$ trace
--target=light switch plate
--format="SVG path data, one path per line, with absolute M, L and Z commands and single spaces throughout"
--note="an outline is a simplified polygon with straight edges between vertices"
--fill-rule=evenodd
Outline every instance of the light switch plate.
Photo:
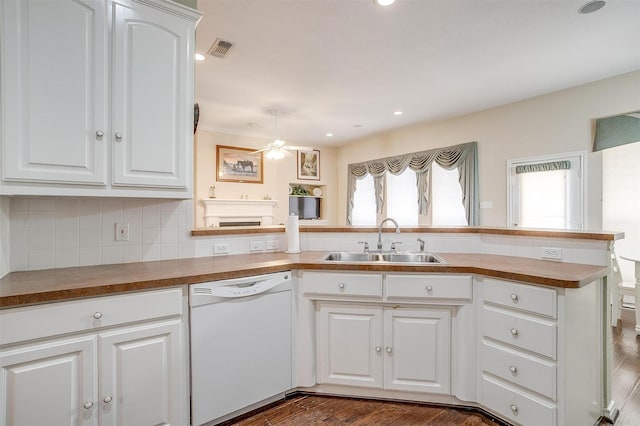
M 227 243 L 215 243 L 213 247 L 214 251 L 214 254 L 228 254 L 229 252 L 229 244 Z
M 265 245 L 264 241 L 253 241 L 251 242 L 250 243 L 250 251 L 264 251 L 265 247 Z

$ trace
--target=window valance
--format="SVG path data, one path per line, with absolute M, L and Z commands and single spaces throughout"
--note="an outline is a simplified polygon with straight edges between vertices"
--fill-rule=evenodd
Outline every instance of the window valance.
M 384 175 L 388 172 L 394 175 L 402 174 L 408 167 L 415 172 L 417 177 L 418 205 L 418 213 L 424 216 L 427 212 L 429 201 L 429 176 L 431 165 L 434 161 L 440 166 L 448 170 L 457 168 L 459 172 L 459 180 L 463 195 L 463 202 L 469 226 L 479 225 L 479 218 L 477 148 L 477 141 L 463 144 L 395 156 L 359 163 L 349 164 L 348 169 L 348 191 L 347 224 L 351 225 L 354 196 L 357 180 L 363 178 L 369 174 L 374 178 L 374 183 L 377 213 L 382 213 L 384 202 Z
M 540 163 L 535 163 L 516 166 L 515 170 L 516 174 L 558 170 L 569 170 L 571 167 L 571 162 L 568 160 L 563 160 L 559 161 L 555 161 Z

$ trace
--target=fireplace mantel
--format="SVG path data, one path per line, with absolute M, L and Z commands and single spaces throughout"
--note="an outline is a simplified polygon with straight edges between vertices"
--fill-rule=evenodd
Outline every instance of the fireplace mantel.
M 262 226 L 268 226 L 273 224 L 273 210 L 277 205 L 277 200 L 260 200 L 238 199 L 226 199 L 210 198 L 201 200 L 205 207 L 205 227 L 212 227 L 254 224 Z

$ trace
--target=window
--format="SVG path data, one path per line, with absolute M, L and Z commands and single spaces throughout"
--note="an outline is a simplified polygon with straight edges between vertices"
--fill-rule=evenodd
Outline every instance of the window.
M 352 212 L 352 225 L 377 225 L 376 214 L 376 207 L 374 185 L 374 179 L 370 174 L 361 179 L 356 181 L 356 189 L 353 200 L 354 204 Z
M 417 196 L 416 173 L 408 168 L 398 176 L 388 173 L 386 176 L 386 215 L 395 219 L 401 225 L 405 225 L 414 226 L 418 225 L 418 201 Z
M 584 222 L 583 190 L 584 186 L 583 181 L 584 153 L 577 153 L 508 161 L 509 179 L 509 220 L 512 226 L 531 228 L 567 229 L 582 229 Z
M 418 215 L 418 198 L 416 174 L 412 169 L 407 169 L 399 175 L 385 174 L 384 180 L 385 203 L 381 217 L 377 217 L 376 210 L 374 187 L 374 181 L 370 174 L 356 182 L 356 191 L 354 195 L 354 206 L 352 212 L 352 225 L 376 225 L 385 217 L 393 217 L 400 225 L 415 226 L 429 220 Z M 466 226 L 467 222 L 464 207 L 462 203 L 462 192 L 458 179 L 458 169 L 447 170 L 433 163 L 430 186 L 431 190 L 429 208 L 431 210 L 432 226 Z
M 432 181 L 431 186 L 431 201 L 432 219 L 431 224 L 434 226 L 467 226 L 467 221 L 465 211 L 462 202 L 463 196 L 461 187 L 459 183 L 459 172 L 457 168 L 451 170 L 447 170 L 441 167 L 437 163 L 433 163 L 431 171 L 431 177 Z

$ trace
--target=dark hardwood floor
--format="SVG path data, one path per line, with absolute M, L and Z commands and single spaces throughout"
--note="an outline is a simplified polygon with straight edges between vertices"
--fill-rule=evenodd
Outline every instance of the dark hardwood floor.
M 504 423 L 495 421 L 477 412 L 447 407 L 418 404 L 309 395 L 298 395 L 290 398 L 276 405 L 247 417 L 225 423 L 228 425 L 253 426 L 288 426 L 335 425 L 346 424 L 360 426 L 388 425 L 407 426 L 445 426 L 499 425 Z M 620 414 L 615 426 L 640 426 L 640 337 L 635 337 L 633 311 L 626 310 L 623 314 L 621 326 L 613 329 L 613 337 L 614 353 L 612 365 L 612 393 Z
M 620 414 L 615 426 L 640 426 L 640 336 L 636 336 L 634 329 L 634 310 L 623 309 L 621 327 L 613 327 L 613 340 L 612 381 L 612 393 Z

